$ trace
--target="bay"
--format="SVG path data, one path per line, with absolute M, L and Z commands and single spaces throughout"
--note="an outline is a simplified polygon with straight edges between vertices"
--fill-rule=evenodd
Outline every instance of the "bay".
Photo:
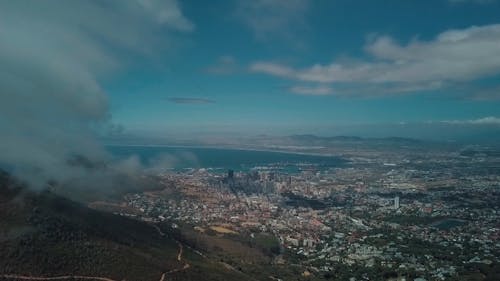
M 332 156 L 312 155 L 283 152 L 226 148 L 198 147 L 162 146 L 120 146 L 115 145 L 111 146 L 107 146 L 107 150 L 116 157 L 121 158 L 125 158 L 133 156 L 137 156 L 144 165 L 151 165 L 166 160 L 171 167 L 175 169 L 190 168 L 219 168 L 239 170 L 246 170 L 258 166 L 264 166 L 277 165 L 283 168 L 300 167 L 306 167 L 311 166 L 319 169 L 323 169 L 341 166 L 347 162 L 340 157 Z

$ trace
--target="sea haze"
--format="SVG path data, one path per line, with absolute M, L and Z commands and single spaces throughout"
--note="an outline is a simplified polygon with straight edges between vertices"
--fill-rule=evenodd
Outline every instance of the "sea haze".
M 251 150 L 220 148 L 190 147 L 158 146 L 114 146 L 107 146 L 107 150 L 116 157 L 123 158 L 138 156 L 143 165 L 157 165 L 163 162 L 166 168 L 182 169 L 183 168 L 219 168 L 239 170 L 245 170 L 256 166 L 273 164 L 278 163 L 282 166 L 293 166 L 297 164 L 312 164 L 319 168 L 326 168 L 339 167 L 346 164 L 346 160 L 340 157 L 302 154 L 283 152 Z

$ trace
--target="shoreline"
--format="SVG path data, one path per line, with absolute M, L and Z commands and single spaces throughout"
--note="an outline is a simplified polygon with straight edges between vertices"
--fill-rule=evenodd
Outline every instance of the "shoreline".
M 199 149 L 210 149 L 233 150 L 247 151 L 266 152 L 298 155 L 307 156 L 321 157 L 328 158 L 338 158 L 347 161 L 342 155 L 328 154 L 324 154 L 318 153 L 283 150 L 278 150 L 262 148 L 241 147 L 221 146 L 217 146 L 209 145 L 211 146 L 197 145 L 175 145 L 153 144 L 104 144 L 105 147 L 141 147 L 174 148 Z

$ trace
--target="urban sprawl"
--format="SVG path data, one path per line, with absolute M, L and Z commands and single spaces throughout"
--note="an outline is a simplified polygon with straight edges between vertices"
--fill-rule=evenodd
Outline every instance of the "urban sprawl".
M 136 212 L 120 211 L 121 215 L 132 216 L 151 222 L 168 222 L 174 229 L 179 224 L 188 225 L 198 232 L 212 231 L 220 235 L 246 235 L 251 239 L 260 233 L 269 233 L 280 243 L 273 262 L 277 264 L 294 264 L 304 267 L 304 275 L 328 272 L 339 266 L 355 266 L 385 268 L 403 272 L 412 272 L 416 280 L 444 280 L 457 275 L 472 265 L 500 263 L 500 177 L 498 171 L 498 157 L 481 154 L 443 153 L 426 154 L 391 154 L 384 156 L 358 155 L 347 157 L 348 163 L 337 167 L 323 167 L 314 163 L 279 163 L 257 166 L 244 171 L 223 170 L 214 168 L 170 170 L 157 175 L 165 190 L 158 192 L 148 192 L 126 195 L 121 203 Z

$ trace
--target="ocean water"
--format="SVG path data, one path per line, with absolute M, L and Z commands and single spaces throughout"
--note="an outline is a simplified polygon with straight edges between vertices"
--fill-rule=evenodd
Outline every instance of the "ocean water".
M 246 170 L 258 166 L 263 166 L 275 164 L 285 170 L 293 171 L 296 167 L 302 167 L 306 168 L 312 166 L 318 169 L 323 169 L 341 166 L 347 162 L 340 157 L 330 156 L 309 155 L 279 152 L 249 150 L 218 148 L 184 147 L 154 146 L 107 146 L 107 150 L 116 157 L 120 158 L 124 158 L 136 155 L 144 165 L 152 165 L 164 163 L 174 169 L 191 168 L 215 168 L 241 170 Z

